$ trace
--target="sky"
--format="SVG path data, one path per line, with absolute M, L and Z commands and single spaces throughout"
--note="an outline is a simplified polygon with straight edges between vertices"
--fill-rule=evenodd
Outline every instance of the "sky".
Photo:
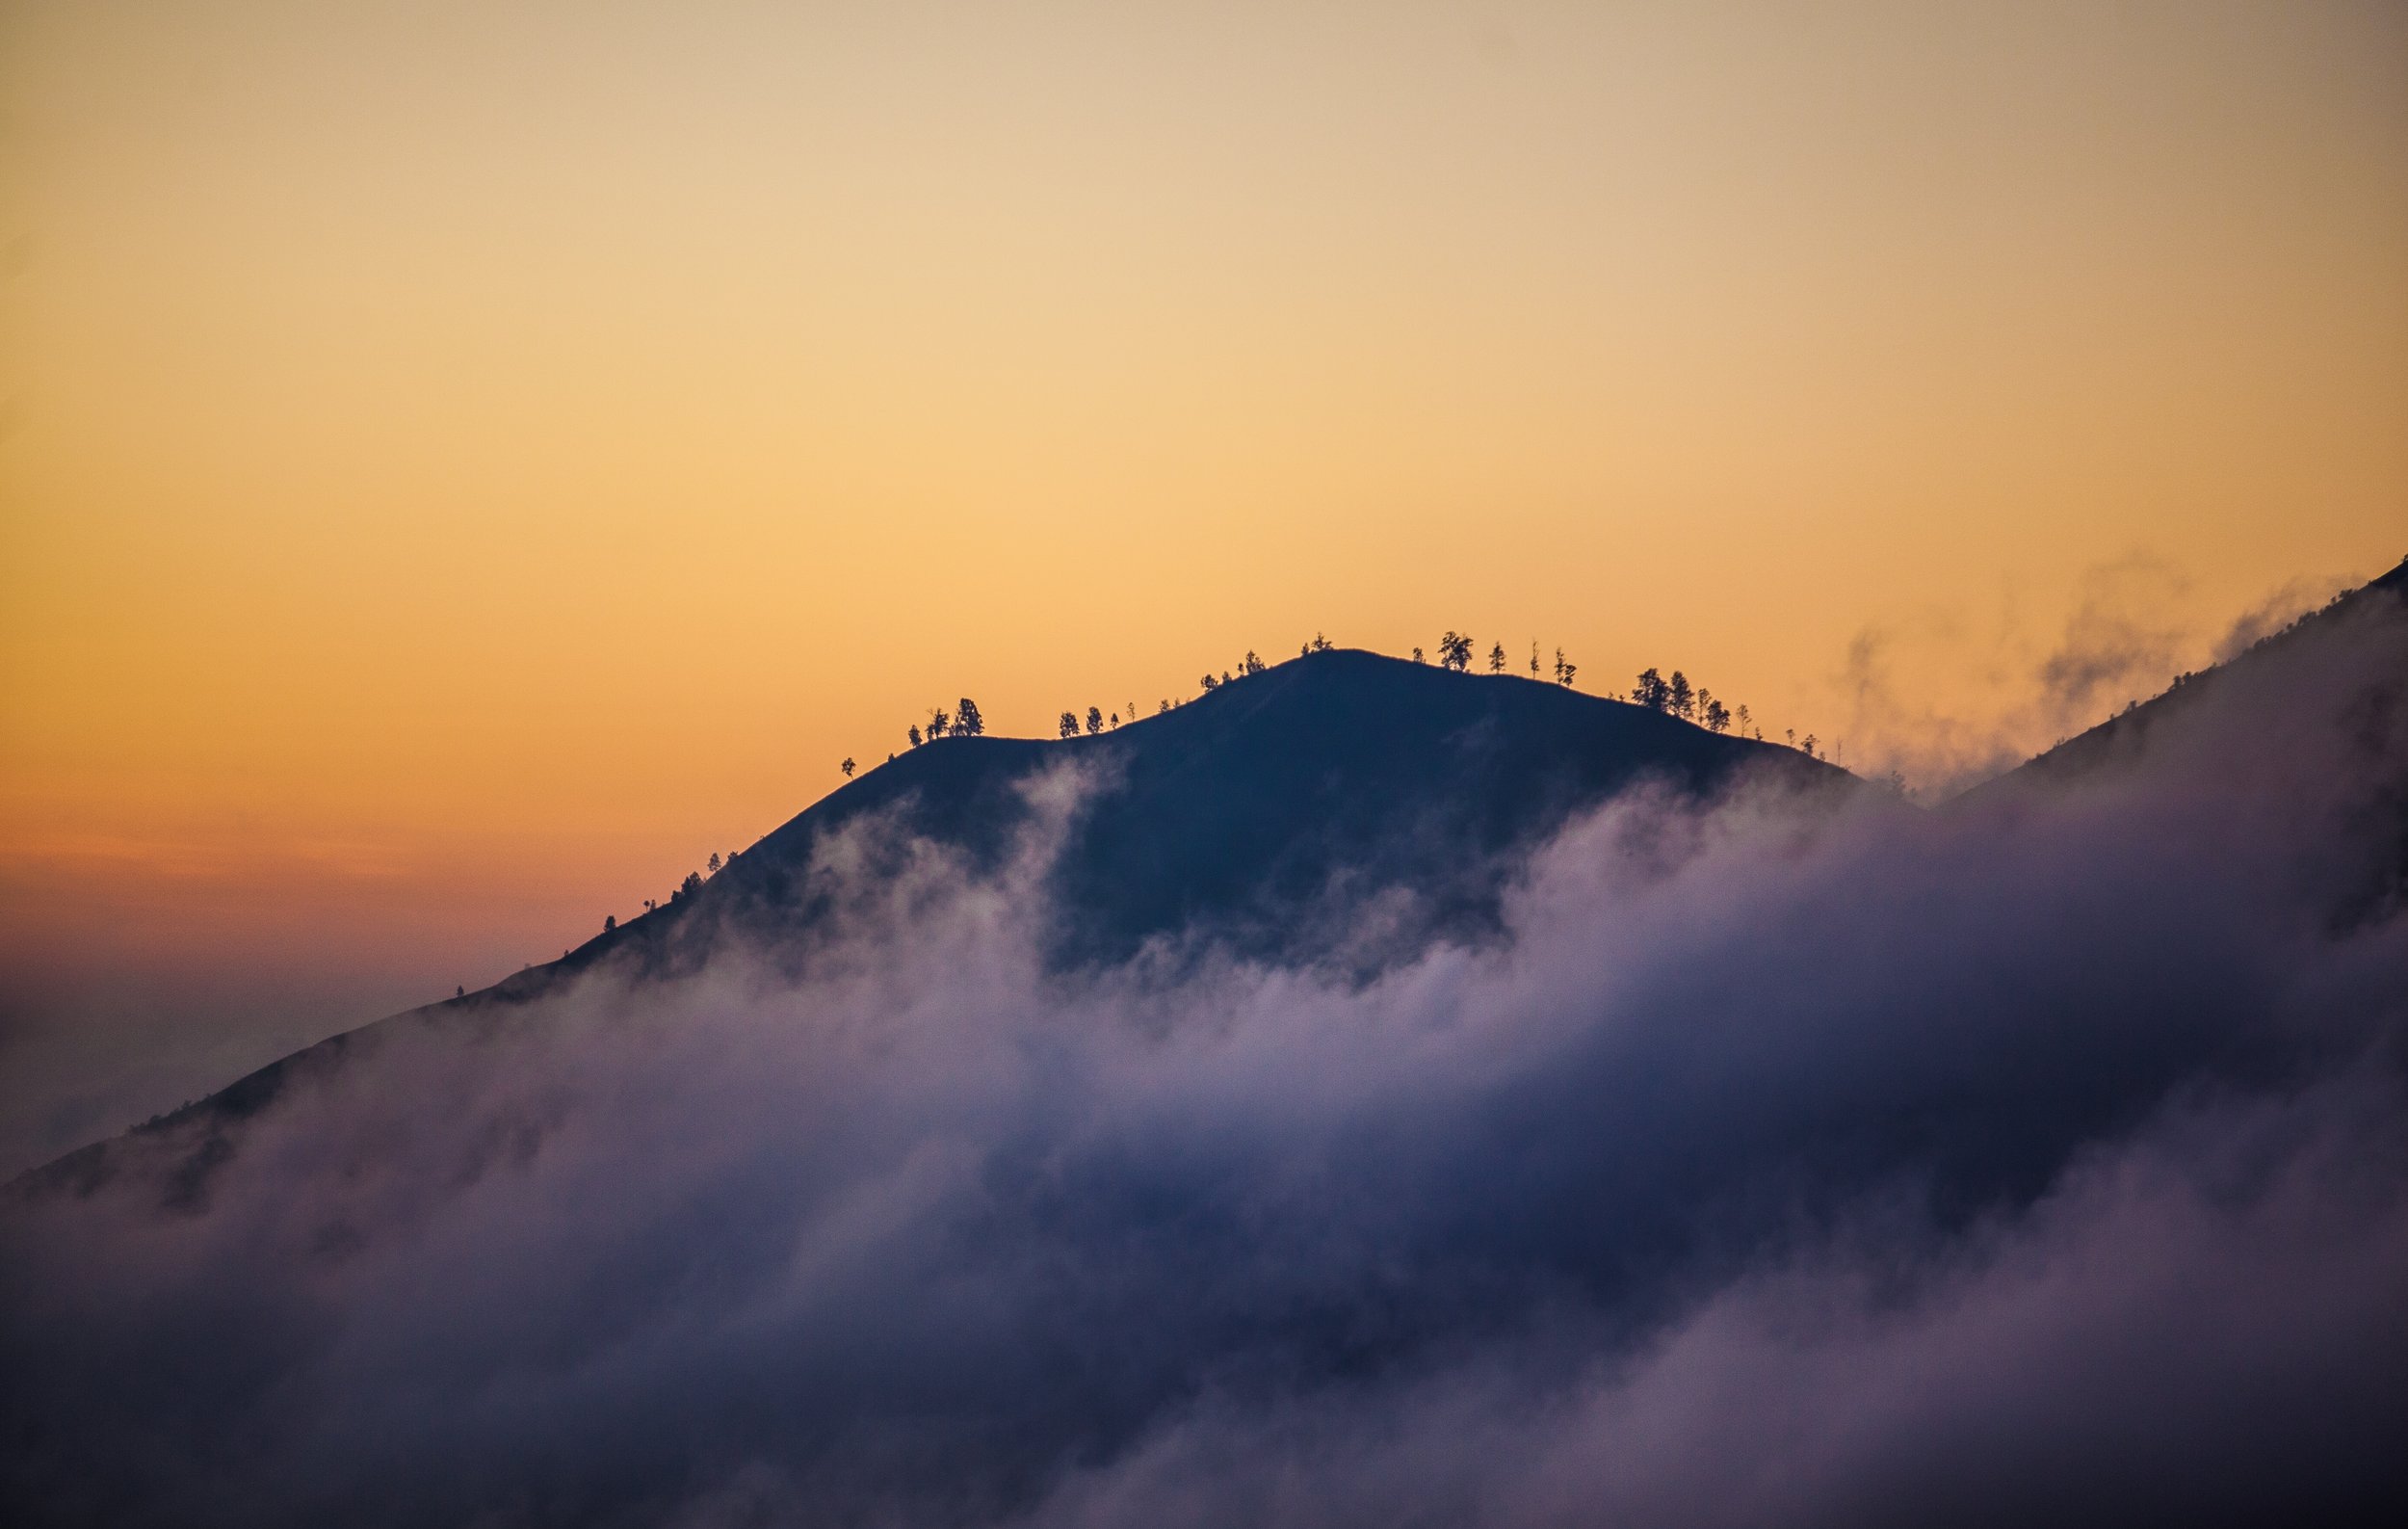
M 12 1137 L 71 1146 L 324 1034 L 542 960 L 786 819 L 964 694 L 1004 732 L 1046 732 L 1062 707 L 1151 708 L 1254 649 L 1275 658 L 1313 636 L 1400 653 L 1449 629 L 1567 653 L 1600 693 L 1657 664 L 1936 793 L 2080 726 L 2213 654 L 2237 621 L 2314 601 L 2408 553 L 2408 10 L 2395 4 L 1283 5 L 0 5 L 0 1110 Z

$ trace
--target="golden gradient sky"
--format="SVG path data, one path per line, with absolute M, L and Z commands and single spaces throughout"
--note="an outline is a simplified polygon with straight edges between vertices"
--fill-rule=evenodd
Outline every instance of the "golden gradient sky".
M 1000 731 L 1043 731 L 1060 707 L 1179 696 L 1250 646 L 1278 656 L 1311 634 L 1399 652 L 1449 626 L 1569 649 L 1591 690 L 1676 662 L 1763 715 L 1937 780 L 1991 749 L 2066 731 L 2032 678 L 2071 619 L 2156 635 L 2166 666 L 2203 661 L 2224 622 L 2291 581 L 2370 576 L 2408 552 L 2408 8 L 2398 4 L 1264 5 L 6 3 L 0 16 L 0 991 L 19 1037 L 151 1023 L 109 1057 L 181 1044 L 177 984 L 248 1019 L 212 1067 L 538 961 L 824 794 L 843 754 L 879 760 L 927 704 L 973 694 Z

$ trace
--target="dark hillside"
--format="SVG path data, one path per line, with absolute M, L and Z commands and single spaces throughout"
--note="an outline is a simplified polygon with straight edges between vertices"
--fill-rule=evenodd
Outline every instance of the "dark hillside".
M 1457 673 L 1360 651 L 1337 650 L 1298 658 L 1114 732 L 1058 743 L 953 738 L 910 752 L 816 805 L 764 838 L 713 891 L 793 908 L 798 878 L 821 836 L 865 811 L 893 809 L 915 832 L 990 858 L 1024 818 L 1015 787 L 1033 771 L 1064 760 L 1090 770 L 1097 789 L 1077 819 L 1053 884 L 1060 959 L 1075 962 L 1122 960 L 1151 938 L 1196 933 L 1264 959 L 1312 962 L 1324 954 L 1314 911 L 1327 900 L 1403 894 L 1420 911 L 1419 934 L 1475 934 L 1493 923 L 1504 862 L 1580 810 L 1645 779 L 1690 795 L 1714 792 L 1745 769 L 1835 785 L 1850 778 L 1786 749 L 1721 736 L 1665 715 L 1522 678 Z

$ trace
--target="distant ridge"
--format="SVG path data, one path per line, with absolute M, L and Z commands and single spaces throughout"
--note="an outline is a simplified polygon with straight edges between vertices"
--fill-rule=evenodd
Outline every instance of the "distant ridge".
M 2408 559 L 2388 572 L 2307 614 L 2220 665 L 2181 676 L 2161 694 L 2058 744 L 2002 775 L 1974 786 L 1950 800 L 1950 805 L 1981 802 L 2037 783 L 2060 784 L 2113 768 L 2133 757 L 2152 733 L 2234 680 L 2278 664 L 2297 646 L 2349 623 L 2408 608 Z

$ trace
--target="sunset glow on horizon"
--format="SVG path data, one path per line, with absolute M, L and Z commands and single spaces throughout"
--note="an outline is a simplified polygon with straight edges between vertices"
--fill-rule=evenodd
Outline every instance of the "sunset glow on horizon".
M 2237 620 L 2304 608 L 2408 555 L 2408 12 L 2394 4 L 1921 5 L 326 6 L 234 0 L 135 8 L 23 2 L 0 12 L 0 1036 L 23 1076 L 94 1078 L 76 1113 L 10 1127 L 0 1169 L 183 1097 L 297 1043 L 546 959 L 841 785 L 839 759 L 879 764 L 930 707 L 974 696 L 995 731 L 1045 737 L 1062 708 L 1150 712 L 1253 650 L 1275 662 L 1314 636 L 1400 655 L 1453 627 L 1512 656 L 1563 648 L 1596 695 L 1657 664 L 1937 795 L 2208 663 Z M 2105 656 L 2097 682 L 2051 691 L 2049 660 L 2074 645 Z

